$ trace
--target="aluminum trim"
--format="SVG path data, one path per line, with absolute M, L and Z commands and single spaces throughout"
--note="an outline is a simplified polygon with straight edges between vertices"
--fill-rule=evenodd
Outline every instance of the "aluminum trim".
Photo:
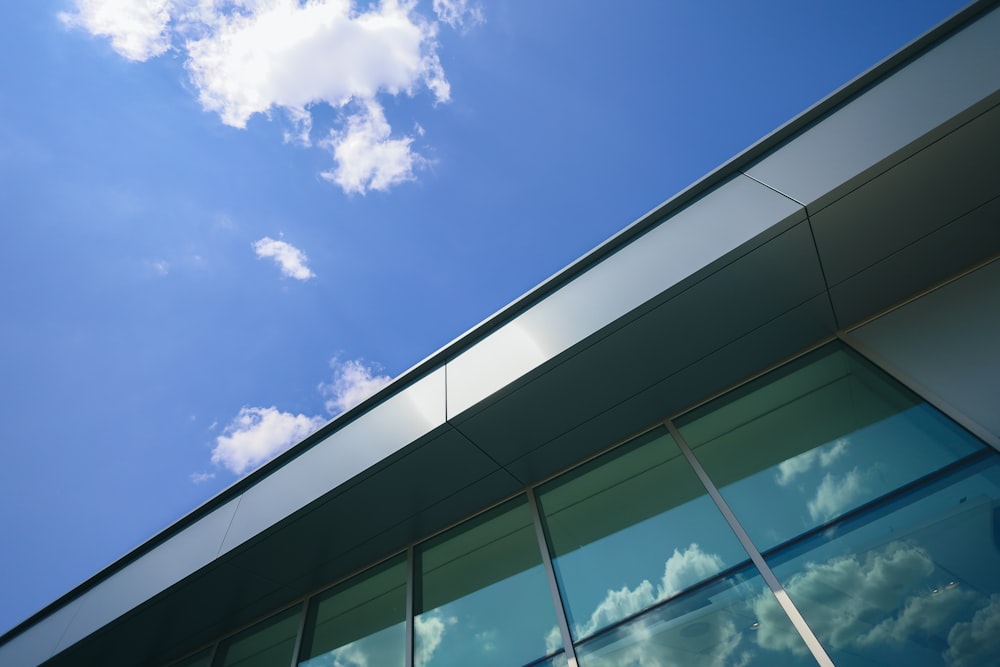
M 674 438 L 679 448 L 744 548 L 782 608 L 821 667 L 835 667 L 833 662 L 766 562 L 760 552 L 756 547 L 717 488 L 711 480 L 672 421 L 663 422 Z
M 572 638 L 569 628 L 568 621 L 551 559 L 534 488 L 528 488 L 526 492 L 535 530 L 536 536 L 551 594 L 565 654 L 567 658 L 567 667 L 577 667 L 578 663 Z

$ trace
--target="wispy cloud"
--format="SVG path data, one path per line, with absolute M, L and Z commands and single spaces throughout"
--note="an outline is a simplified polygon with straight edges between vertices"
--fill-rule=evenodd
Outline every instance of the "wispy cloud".
M 284 119 L 293 129 L 285 132 L 286 140 L 305 145 L 311 144 L 315 107 L 323 104 L 338 110 L 357 107 L 361 111 L 346 115 L 321 143 L 331 151 L 336 166 L 322 175 L 348 192 L 382 190 L 414 178 L 414 171 L 426 162 L 413 148 L 414 136 L 394 136 L 379 100 L 383 96 L 415 95 L 422 90 L 429 91 L 435 103 L 450 101 L 451 89 L 439 57 L 438 29 L 442 22 L 455 28 L 483 22 L 482 9 L 466 0 L 435 0 L 433 18 L 419 13 L 415 0 L 381 0 L 360 11 L 351 0 L 82 0 L 75 0 L 75 11 L 59 14 L 64 24 L 110 40 L 112 48 L 130 61 L 144 61 L 171 51 L 181 54 L 203 109 L 216 113 L 225 124 L 242 129 L 256 113 Z
M 482 7 L 478 4 L 469 0 L 433 0 L 433 9 L 439 20 L 453 28 L 459 28 L 481 24 L 485 19 Z
M 330 361 L 333 369 L 333 381 L 319 385 L 320 393 L 327 398 L 325 405 L 327 411 L 332 415 L 337 415 L 353 407 L 372 395 L 391 381 L 391 377 L 380 372 L 377 366 L 370 365 L 359 359 L 349 360 L 342 362 L 336 357 Z
M 212 462 L 240 475 L 270 459 L 315 431 L 324 422 L 321 418 L 283 412 L 273 406 L 268 408 L 256 407 L 244 407 L 216 440 L 216 445 L 212 453 Z
M 840 438 L 832 443 L 806 451 L 779 464 L 775 479 L 780 486 L 786 486 L 792 483 L 795 479 L 808 472 L 818 465 L 821 468 L 827 468 L 847 453 L 850 442 L 849 438 Z
M 283 275 L 301 281 L 305 281 L 315 277 L 314 273 L 308 268 L 306 255 L 296 247 L 282 240 L 276 240 L 269 237 L 265 237 L 253 243 L 253 247 L 258 258 L 272 258 L 279 267 Z
M 211 480 L 215 478 L 216 474 L 213 472 L 195 472 L 190 475 L 191 481 L 196 484 L 200 484 Z

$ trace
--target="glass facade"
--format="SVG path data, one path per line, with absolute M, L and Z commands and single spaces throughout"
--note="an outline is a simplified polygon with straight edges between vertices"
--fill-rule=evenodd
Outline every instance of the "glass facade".
M 180 664 L 241 665 L 360 667 L 373 664 L 424 667 L 459 665 L 701 666 L 810 665 L 1000 665 L 1000 456 L 848 348 L 836 344 L 823 347 L 518 495 L 308 600 L 305 622 L 298 607 L 267 620 Z

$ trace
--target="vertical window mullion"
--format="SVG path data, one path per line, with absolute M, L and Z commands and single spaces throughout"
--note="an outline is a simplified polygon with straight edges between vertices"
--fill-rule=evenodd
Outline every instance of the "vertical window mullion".
M 666 425 L 684 456 L 744 548 L 778 602 L 818 663 L 823 667 L 834 667 L 834 664 L 814 633 L 793 603 L 782 585 L 767 564 L 747 533 L 737 519 L 729 506 L 694 455 L 686 441 L 672 421 L 667 421 Z
M 406 598 L 405 643 L 405 667 L 414 667 L 414 626 L 415 604 L 415 573 L 414 548 L 412 544 L 407 548 L 406 555 L 407 563 Z
M 577 667 L 578 664 L 565 610 L 555 574 L 537 502 L 533 488 L 527 488 L 527 495 L 539 548 L 542 556 L 544 570 L 547 578 L 567 661 L 568 667 Z
M 309 598 L 302 601 L 302 607 L 299 625 L 295 640 L 290 667 L 297 667 L 301 650 L 306 624 L 308 621 L 308 614 Z

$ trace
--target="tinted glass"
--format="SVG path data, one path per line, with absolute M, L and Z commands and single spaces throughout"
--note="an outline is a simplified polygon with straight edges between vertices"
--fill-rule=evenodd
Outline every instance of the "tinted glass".
M 762 615 L 756 614 L 756 606 L 777 602 L 754 569 L 750 567 L 692 590 L 625 623 L 612 627 L 578 646 L 576 650 L 581 667 L 724 667 L 815 666 L 815 662 L 783 611 Z M 768 643 L 761 638 L 778 635 L 787 640 L 782 644 Z
M 942 665 L 967 667 L 1000 664 L 1000 479 L 997 455 L 984 452 L 970 465 L 840 523 L 769 560 L 791 598 L 838 665 Z M 780 646 L 789 640 L 784 633 L 766 637 L 768 646 Z M 758 608 L 758 614 L 764 617 L 777 613 L 772 602 Z
M 214 664 L 223 667 L 283 667 L 291 664 L 301 616 L 299 608 L 294 608 L 270 618 L 223 642 L 219 648 L 219 653 Z
M 299 664 L 310 666 L 365 667 L 369 665 L 392 666 L 403 666 L 405 662 L 406 583 L 407 571 L 405 554 L 360 575 L 318 597 L 311 603 Z
M 830 346 L 795 362 L 678 420 L 678 428 L 757 546 L 762 551 L 833 520 L 839 516 L 982 448 L 982 444 L 921 400 L 841 346 Z
M 459 526 L 419 547 L 416 551 L 419 582 L 416 593 L 414 656 L 416 666 L 477 665 L 523 665 L 555 653 L 562 648 L 549 587 L 544 573 L 536 534 L 526 499 L 522 496 Z
M 657 429 L 539 488 L 538 499 L 546 526 L 552 556 L 574 638 L 588 637 L 608 625 L 671 597 L 747 559 L 746 554 L 666 430 Z

